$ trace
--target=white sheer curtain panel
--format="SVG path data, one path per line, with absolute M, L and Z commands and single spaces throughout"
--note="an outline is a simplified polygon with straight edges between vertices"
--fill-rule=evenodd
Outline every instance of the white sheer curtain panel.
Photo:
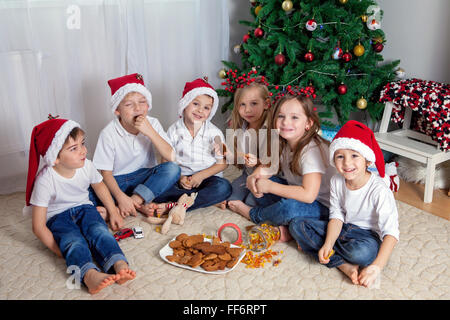
M 228 59 L 229 27 L 227 0 L 54 0 L 0 0 L 0 194 L 25 190 L 31 129 L 37 124 L 47 119 L 49 113 L 77 121 L 87 133 L 88 158 L 92 158 L 99 132 L 113 117 L 109 107 L 110 91 L 106 80 L 135 72 L 141 73 L 153 97 L 153 108 L 149 115 L 159 118 L 165 129 L 177 119 L 177 107 L 185 82 L 208 75 L 211 85 L 219 87 L 221 79 L 216 75 L 222 66 L 221 60 Z M 220 110 L 213 121 L 223 128 Z

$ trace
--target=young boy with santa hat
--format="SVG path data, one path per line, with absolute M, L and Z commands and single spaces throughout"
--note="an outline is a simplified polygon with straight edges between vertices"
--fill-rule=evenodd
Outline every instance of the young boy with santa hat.
M 77 266 L 80 272 L 80 278 L 87 287 L 91 295 L 116 282 L 120 284 L 135 278 L 135 272 L 129 269 L 127 261 L 117 242 L 109 231 L 105 221 L 89 199 L 89 186 L 91 186 L 103 203 L 108 213 L 110 223 L 113 229 L 119 229 L 122 225 L 123 221 L 107 188 L 102 181 L 102 177 L 95 168 L 90 160 L 86 159 L 86 151 L 84 133 L 76 122 L 69 120 L 52 118 L 34 127 L 31 138 L 29 160 L 29 165 L 24 213 L 32 211 L 32 229 L 36 236 L 52 251 L 59 256 L 64 258 L 68 267 Z M 37 173 L 41 155 L 46 165 Z M 103 269 L 103 273 L 94 263 L 92 256 Z M 116 272 L 112 275 L 107 273 L 111 268 Z
M 174 159 L 173 149 L 163 128 L 158 120 L 147 115 L 148 111 L 152 109 L 152 99 L 150 91 L 145 87 L 142 76 L 136 73 L 113 79 L 108 81 L 111 91 L 111 110 L 115 117 L 100 133 L 96 149 L 93 158 L 93 163 L 101 173 L 107 186 L 116 200 L 122 217 L 126 217 L 130 215 L 136 216 L 136 210 L 146 215 L 153 214 L 154 210 L 152 201 L 171 187 L 178 181 L 180 174 L 180 168 L 173 162 L 157 163 L 156 152 L 160 154 L 162 158 L 170 161 Z M 91 198 L 98 205 L 98 200 L 91 191 Z
M 222 178 L 222 172 L 227 166 L 224 156 L 216 152 L 218 146 L 224 142 L 224 135 L 211 121 L 218 107 L 218 95 L 212 86 L 204 79 L 197 79 L 186 83 L 179 103 L 178 114 L 180 119 L 169 127 L 167 134 L 171 143 L 175 147 L 176 161 L 181 169 L 181 176 L 178 183 L 168 190 L 164 195 L 157 198 L 154 202 L 162 202 L 157 209 L 158 214 L 164 213 L 171 206 L 164 202 L 176 201 L 183 194 L 198 193 L 194 204 L 187 210 L 192 210 L 205 207 L 222 202 L 228 198 L 231 193 L 231 185 L 226 179 Z
M 384 179 L 385 173 L 385 166 L 382 152 L 372 131 L 365 125 L 356 121 L 348 121 L 337 133 L 330 145 L 330 162 L 339 172 L 332 177 L 330 185 L 330 212 L 329 221 L 309 220 L 299 218 L 292 221 L 289 227 L 290 233 L 304 252 L 314 255 L 320 262 L 330 268 L 336 267 L 345 273 L 353 283 L 369 287 L 373 284 L 386 264 L 399 238 L 398 215 L 397 206 L 392 192 Z M 379 174 L 372 173 L 366 169 L 371 163 L 375 163 Z

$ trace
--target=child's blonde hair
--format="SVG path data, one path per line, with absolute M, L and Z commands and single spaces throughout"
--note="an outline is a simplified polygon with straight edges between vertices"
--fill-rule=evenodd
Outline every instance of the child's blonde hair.
M 253 88 L 259 89 L 258 90 L 261 98 L 263 99 L 264 103 L 269 103 L 269 108 L 263 110 L 263 113 L 260 120 L 261 125 L 265 123 L 265 122 L 270 123 L 271 119 L 270 104 L 271 103 L 270 98 L 268 87 L 260 81 L 256 80 L 248 85 L 237 89 L 234 95 L 234 105 L 233 110 L 231 116 L 231 126 L 233 130 L 241 129 L 244 123 L 244 119 L 240 116 L 239 111 L 239 106 L 241 102 L 243 96 L 245 92 Z M 242 164 L 236 164 L 237 148 L 237 144 L 233 142 L 234 148 L 234 153 L 235 157 L 234 162 L 239 169 L 241 169 L 245 166 Z M 260 128 L 256 128 L 257 133 L 258 145 L 259 147 L 259 137 L 258 133 Z M 267 130 L 268 137 L 270 137 L 270 130 Z M 267 143 L 270 143 L 270 139 L 268 139 Z M 267 150 L 270 150 L 270 145 L 269 145 Z
M 276 120 L 280 111 L 281 106 L 286 102 L 295 99 L 299 102 L 303 109 L 308 120 L 310 120 L 312 124 L 310 128 L 304 134 L 295 147 L 292 161 L 290 164 L 290 168 L 291 172 L 297 175 L 301 175 L 301 169 L 299 163 L 300 157 L 303 150 L 311 141 L 314 141 L 320 150 L 322 159 L 328 168 L 329 162 L 325 154 L 325 150 L 323 148 L 322 143 L 329 145 L 330 143 L 319 135 L 320 125 L 320 119 L 316 111 L 311 98 L 304 95 L 296 95 L 286 94 L 277 101 L 273 109 L 272 120 L 270 127 L 272 129 L 276 129 Z M 280 136 L 279 138 L 280 144 L 280 156 L 287 144 L 286 140 Z
M 234 95 L 234 105 L 233 110 L 231 115 L 232 129 L 236 130 L 237 129 L 241 129 L 245 120 L 240 116 L 239 111 L 239 106 L 241 102 L 242 97 L 245 92 L 253 88 L 257 88 L 261 97 L 265 104 L 268 99 L 270 104 L 270 98 L 269 91 L 266 85 L 262 84 L 257 81 L 255 81 L 247 85 L 242 88 L 238 88 Z M 263 111 L 261 124 L 263 124 L 266 120 L 269 121 L 268 117 L 270 116 L 269 108 Z

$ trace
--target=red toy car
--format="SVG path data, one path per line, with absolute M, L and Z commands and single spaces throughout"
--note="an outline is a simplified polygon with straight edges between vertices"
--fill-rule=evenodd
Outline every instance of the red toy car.
M 121 241 L 119 240 L 127 238 L 133 235 L 133 233 L 132 229 L 128 228 L 123 228 L 114 234 L 114 238 L 118 241 Z

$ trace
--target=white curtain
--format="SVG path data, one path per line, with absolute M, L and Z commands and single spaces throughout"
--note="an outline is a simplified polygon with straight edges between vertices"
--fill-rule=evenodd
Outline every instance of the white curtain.
M 142 74 L 146 85 L 153 95 L 153 108 L 149 114 L 158 118 L 165 129 L 177 119 L 176 111 L 185 83 L 199 77 L 208 76 L 213 87 L 219 87 L 218 70 L 222 67 L 221 60 L 228 60 L 229 30 L 227 0 L 23 0 L 0 0 L 0 194 L 25 190 L 31 129 L 37 124 L 47 119 L 49 113 L 77 121 L 87 133 L 88 158 L 92 158 L 100 131 L 113 118 L 109 107 L 110 91 L 106 80 L 128 74 L 137 72 Z M 223 115 L 218 111 L 212 122 L 224 129 Z

